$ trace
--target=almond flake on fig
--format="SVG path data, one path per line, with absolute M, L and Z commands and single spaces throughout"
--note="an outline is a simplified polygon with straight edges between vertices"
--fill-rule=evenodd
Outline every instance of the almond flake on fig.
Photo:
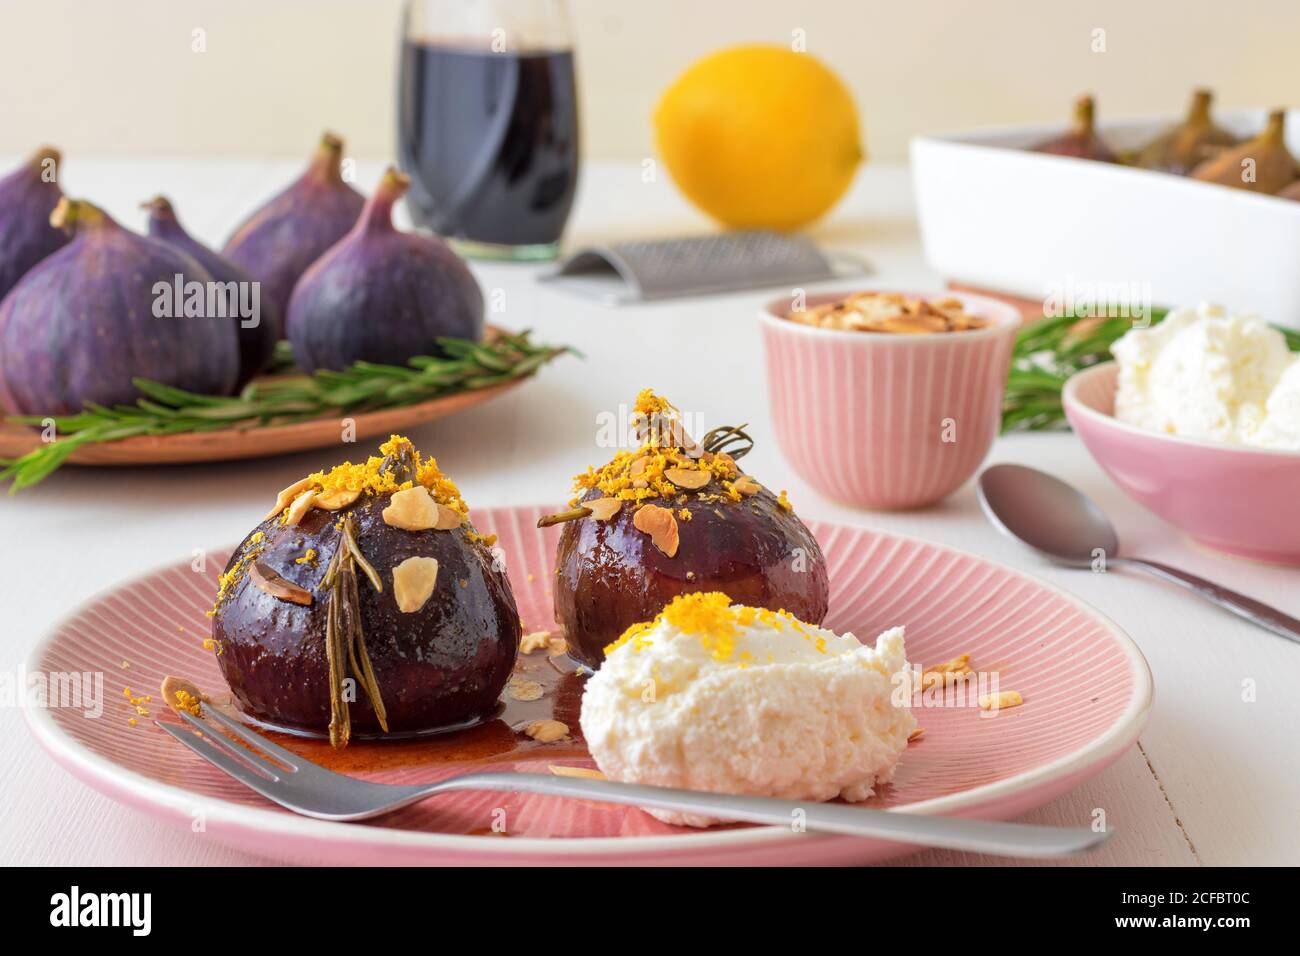
M 284 522 L 285 526 L 297 526 L 305 515 L 314 507 L 317 491 L 308 489 L 295 498 L 289 508 Z
M 318 494 L 313 505 L 326 511 L 337 511 L 355 502 L 360 496 L 360 490 L 339 489 L 326 494 Z
M 670 510 L 654 505 L 644 505 L 635 513 L 633 524 L 636 529 L 649 535 L 654 546 L 668 557 L 674 557 L 677 553 L 679 541 L 678 522 Z
M 309 476 L 300 480 L 283 489 L 278 493 L 275 505 L 262 520 L 269 520 L 280 514 L 295 499 L 306 490 L 310 488 L 313 482 Z
M 434 526 L 434 530 L 452 530 L 461 526 L 463 519 L 461 514 L 454 509 L 440 503 L 436 504 L 437 514 L 437 518 Z
M 590 510 L 592 518 L 598 521 L 608 521 L 621 510 L 623 502 L 619 498 L 604 497 L 583 503 L 585 507 Z
M 762 486 L 750 476 L 746 475 L 740 477 L 733 483 L 733 487 L 742 495 L 751 496 L 756 494 L 760 491 Z
M 263 562 L 255 562 L 249 572 L 250 581 L 260 590 L 278 599 L 308 607 L 314 601 L 310 592 L 286 579 Z
M 389 505 L 382 510 L 382 519 L 388 526 L 409 531 L 422 531 L 436 528 L 440 519 L 439 507 L 425 487 L 418 485 L 411 488 L 400 490 L 392 494 Z
M 708 484 L 712 477 L 709 471 L 678 468 L 673 468 L 665 471 L 665 477 L 676 486 L 688 490 L 697 490 Z
M 438 562 L 435 558 L 414 556 L 406 559 L 394 567 L 392 572 L 394 596 L 399 610 L 405 613 L 415 613 L 422 609 L 433 593 L 438 571 Z

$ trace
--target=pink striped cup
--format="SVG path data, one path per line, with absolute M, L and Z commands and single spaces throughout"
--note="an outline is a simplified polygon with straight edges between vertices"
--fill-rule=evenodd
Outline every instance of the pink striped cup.
M 787 320 L 791 299 L 774 300 L 760 313 L 771 408 L 779 447 L 796 472 L 818 492 L 840 502 L 876 509 L 907 509 L 929 505 L 952 493 L 975 473 L 998 433 L 1012 347 L 1021 319 L 1016 308 L 986 297 L 952 292 L 941 294 L 961 301 L 969 313 L 989 321 L 988 327 L 970 331 L 924 335 L 824 330 Z M 846 298 L 843 292 L 808 296 L 806 308 Z M 940 298 L 937 294 L 905 292 L 911 298 Z

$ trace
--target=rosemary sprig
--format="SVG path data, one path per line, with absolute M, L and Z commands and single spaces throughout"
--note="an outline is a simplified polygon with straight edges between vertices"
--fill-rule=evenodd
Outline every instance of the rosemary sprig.
M 1003 410 L 1002 431 L 1048 429 L 1062 426 L 1065 418 L 1060 395 L 1067 379 L 1076 372 L 1112 359 L 1111 345 L 1132 328 L 1133 319 L 1100 315 L 1085 317 L 1066 315 L 1047 318 L 1030 324 L 1019 332 L 1013 350 L 1011 367 Z M 1291 351 L 1300 351 L 1300 332 L 1279 327 Z M 1150 323 L 1155 325 L 1166 317 L 1168 309 L 1151 309 Z
M 382 590 L 382 581 L 362 553 L 357 540 L 353 516 L 349 514 L 342 519 L 336 550 L 322 580 L 322 586 L 330 592 L 326 618 L 325 648 L 328 662 L 331 709 L 329 736 L 332 748 L 345 747 L 350 739 L 351 726 L 348 702 L 343 693 L 343 685 L 349 665 L 354 678 L 366 693 L 382 730 L 388 732 L 386 711 L 366 646 L 361 619 L 361 604 L 356 570 L 359 565 L 378 592 Z
M 197 394 L 146 379 L 133 380 L 143 396 L 134 404 L 106 407 L 90 403 L 82 412 L 70 416 L 11 416 L 7 421 L 39 426 L 52 417 L 59 437 L 12 461 L 0 473 L 0 481 L 11 480 L 10 492 L 39 483 L 60 467 L 77 448 L 142 435 L 158 435 L 252 428 L 304 421 L 341 413 L 356 413 L 404 406 L 455 393 L 491 387 L 532 375 L 546 362 L 575 349 L 534 344 L 527 333 L 501 335 L 485 344 L 456 339 L 439 339 L 444 357 L 421 356 L 410 359 L 408 367 L 359 362 L 343 372 L 320 370 L 310 375 L 251 382 L 239 396 L 214 396 Z

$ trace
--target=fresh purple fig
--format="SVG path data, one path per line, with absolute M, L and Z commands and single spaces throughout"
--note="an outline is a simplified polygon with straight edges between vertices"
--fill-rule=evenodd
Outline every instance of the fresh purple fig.
M 280 313 L 272 302 L 262 297 L 260 284 L 246 270 L 194 239 L 181 225 L 169 200 L 160 195 L 142 205 L 149 213 L 148 225 L 149 235 L 190 256 L 201 265 L 220 286 L 218 302 L 225 304 L 225 314 L 237 327 L 240 369 L 235 390 L 241 388 L 269 364 L 280 334 Z
M 1071 128 L 1064 134 L 1031 147 L 1032 151 L 1112 163 L 1119 162 L 1117 155 L 1095 131 L 1095 105 L 1092 96 L 1084 95 L 1076 100 Z
M 105 405 L 133 402 L 139 395 L 132 379 L 138 376 L 199 393 L 230 394 L 240 368 L 236 330 L 228 318 L 208 318 L 204 307 L 211 277 L 197 261 L 161 242 L 124 229 L 101 210 L 87 202 L 63 198 L 50 218 L 55 226 L 73 231 L 72 241 L 28 271 L 0 305 L 0 379 L 5 385 L 4 403 L 11 414 L 75 414 L 89 402 Z
M 236 231 L 223 248 L 223 254 L 261 282 L 263 302 L 272 302 L 279 315 L 284 315 L 295 283 L 311 264 L 347 233 L 356 221 L 364 205 L 364 197 L 342 179 L 343 140 L 327 131 L 306 171 L 292 184 L 252 214 Z
M 352 231 L 319 259 L 300 279 L 292 295 L 285 328 L 298 366 L 309 372 L 319 368 L 342 370 L 359 361 L 405 366 L 414 355 L 440 355 L 439 337 L 481 340 L 484 331 L 483 300 L 478 284 L 462 260 L 443 242 L 431 236 L 395 230 L 391 216 L 392 206 L 408 189 L 410 179 L 390 166 Z
M 60 153 L 51 147 L 42 147 L 22 167 L 0 180 L 0 301 L 26 272 L 43 259 L 67 243 L 71 237 L 50 224 L 50 216 L 62 197 L 62 192 L 56 180 Z

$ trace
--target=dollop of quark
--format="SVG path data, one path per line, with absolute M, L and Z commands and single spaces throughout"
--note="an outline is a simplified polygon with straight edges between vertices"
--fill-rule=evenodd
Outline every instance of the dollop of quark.
M 1130 330 L 1111 347 L 1120 369 L 1115 405 L 1116 418 L 1139 427 L 1184 437 L 1300 452 L 1300 372 L 1282 334 L 1254 315 L 1230 313 L 1220 305 L 1206 304 L 1175 310 L 1151 328 Z
M 763 795 L 802 800 L 865 800 L 876 784 L 889 781 L 917 723 L 904 703 L 895 703 L 896 676 L 907 673 L 903 627 L 881 633 L 873 649 L 853 637 L 803 622 L 788 613 L 731 604 L 725 593 L 698 593 L 678 597 L 653 621 L 635 626 L 606 649 L 606 661 L 585 685 L 580 718 L 583 735 L 600 770 L 611 779 L 717 792 Z M 705 826 L 718 822 L 705 816 L 649 809 L 658 818 L 673 824 Z

